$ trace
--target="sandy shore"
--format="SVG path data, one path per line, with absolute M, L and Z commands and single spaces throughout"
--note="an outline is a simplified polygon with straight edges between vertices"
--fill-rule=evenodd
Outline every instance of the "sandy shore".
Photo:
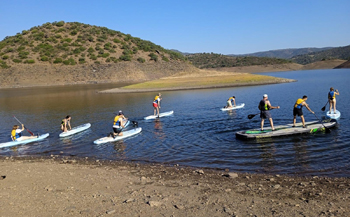
M 350 210 L 350 180 L 346 178 L 306 177 L 298 177 L 279 175 L 248 174 L 191 168 L 184 168 L 180 166 L 148 165 L 119 162 L 110 162 L 92 161 L 88 159 L 78 160 L 52 156 L 48 159 L 16 159 L 9 157 L 0 159 L 0 216 L 349 216 Z

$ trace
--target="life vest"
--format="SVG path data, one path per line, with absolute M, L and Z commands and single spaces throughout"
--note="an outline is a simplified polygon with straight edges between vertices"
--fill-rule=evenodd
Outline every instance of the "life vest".
M 231 101 L 232 103 L 234 99 L 235 98 L 231 97 L 226 101 Z
M 264 111 L 270 110 L 269 109 L 269 107 L 265 100 L 261 100 L 259 104 L 259 110 Z
M 294 106 L 295 108 L 300 109 L 303 107 L 302 102 L 303 104 L 304 100 L 300 98 L 299 98 L 296 102 Z
M 334 91 L 330 91 L 328 94 L 328 98 L 331 100 L 335 99 L 336 97 L 335 92 Z
M 154 103 L 156 103 L 157 104 L 159 100 L 159 96 L 156 96 L 153 102 Z
M 12 130 L 11 132 L 11 136 L 14 141 L 19 138 L 21 137 L 21 133 L 17 133 L 16 130 Z
M 115 117 L 114 120 L 114 124 L 112 125 L 119 125 L 120 127 L 120 120 L 119 122 L 120 116 L 119 115 Z

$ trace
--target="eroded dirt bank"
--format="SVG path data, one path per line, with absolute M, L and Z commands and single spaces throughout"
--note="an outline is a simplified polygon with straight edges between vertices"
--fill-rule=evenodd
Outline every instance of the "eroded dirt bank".
M 0 186 L 1 216 L 347 216 L 350 212 L 350 180 L 346 178 L 308 177 L 299 177 L 279 175 L 249 174 L 191 168 L 183 168 L 179 166 L 147 165 L 119 162 L 102 162 L 98 161 L 67 159 L 59 159 L 52 155 L 50 159 L 16 159 L 9 157 L 0 159 Z

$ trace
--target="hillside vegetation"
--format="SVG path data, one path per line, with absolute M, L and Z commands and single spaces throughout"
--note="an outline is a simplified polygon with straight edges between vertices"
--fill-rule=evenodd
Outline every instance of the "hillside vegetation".
M 336 59 L 346 60 L 350 60 L 350 45 L 348 46 L 334 48 L 322 51 L 309 53 L 304 55 L 299 55 L 292 58 L 291 58 L 294 62 L 305 65 L 311 63 L 319 61 L 329 60 Z
M 264 57 L 277 58 L 281 58 L 288 59 L 293 57 L 299 55 L 307 54 L 313 52 L 317 52 L 330 49 L 333 47 L 326 47 L 324 48 L 296 48 L 272 50 L 259 52 L 252 53 L 248 54 L 238 55 L 231 54 L 227 56 L 249 56 Z
M 210 53 L 202 53 L 200 54 L 194 54 L 186 56 L 191 63 L 195 66 L 202 69 L 205 68 L 209 68 L 232 67 L 252 66 L 256 65 L 268 65 L 281 64 L 292 63 L 292 61 L 284 59 L 277 58 L 257 57 L 234 57 L 220 54 Z
M 126 61 L 137 61 L 141 63 L 162 61 L 167 62 L 171 60 L 185 60 L 184 56 L 176 52 L 162 48 L 162 47 L 151 42 L 143 40 L 139 38 L 103 27 L 98 27 L 76 22 L 67 23 L 60 21 L 61 22 L 46 23 L 40 26 L 34 27 L 29 30 L 25 30 L 0 42 L 0 66 L 3 68 L 8 68 L 15 65 L 23 64 L 46 63 L 60 65 L 92 64 L 115 63 Z

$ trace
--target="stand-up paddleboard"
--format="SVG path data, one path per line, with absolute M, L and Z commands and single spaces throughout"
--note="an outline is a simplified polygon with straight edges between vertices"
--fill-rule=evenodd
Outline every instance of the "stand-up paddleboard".
M 336 119 L 334 120 L 339 120 L 341 115 L 341 114 L 337 109 L 334 113 L 332 110 L 331 114 L 329 111 L 327 111 L 326 116 L 327 118 Z
M 86 123 L 86 124 L 81 125 L 73 128 L 70 130 L 66 132 L 61 132 L 63 133 L 59 134 L 59 137 L 64 137 L 72 135 L 78 133 L 87 129 L 91 127 L 91 124 L 90 123 Z
M 244 103 L 239 103 L 241 104 L 237 104 L 237 105 L 230 108 L 224 108 L 226 107 L 222 108 L 221 107 L 221 111 L 225 111 L 237 109 L 243 108 L 245 105 Z
M 47 134 L 40 135 L 39 137 L 28 139 L 23 140 L 19 141 L 12 141 L 4 143 L 0 143 L 0 148 L 15 146 L 17 145 L 30 143 L 43 140 L 49 136 L 49 133 L 45 133 Z
M 328 119 L 327 120 L 323 120 L 321 124 L 319 121 L 307 122 L 304 124 L 308 127 L 304 128 L 302 127 L 302 123 L 297 123 L 295 127 L 293 127 L 293 124 L 284 125 L 280 126 L 276 126 L 274 131 L 272 131 L 270 127 L 269 127 L 262 131 L 259 129 L 255 129 L 243 131 L 240 131 L 236 133 L 236 137 L 242 139 L 251 139 L 268 138 L 284 136 L 288 136 L 300 134 L 304 134 L 311 133 L 309 134 L 325 131 L 325 127 L 328 128 L 334 127 L 336 124 L 336 120 Z
M 112 142 L 124 139 L 125 138 L 135 135 L 141 132 L 142 130 L 142 128 L 140 127 L 138 128 L 137 128 L 130 130 L 127 131 L 123 131 L 123 135 L 121 136 L 116 136 L 115 138 L 111 137 L 104 137 L 94 141 L 94 144 L 101 144 L 109 142 Z
M 174 112 L 175 111 L 170 111 L 168 112 L 160 113 L 159 116 L 155 115 L 151 115 L 144 118 L 146 120 L 155 119 L 159 117 L 159 118 L 162 117 L 168 116 L 173 114 Z

